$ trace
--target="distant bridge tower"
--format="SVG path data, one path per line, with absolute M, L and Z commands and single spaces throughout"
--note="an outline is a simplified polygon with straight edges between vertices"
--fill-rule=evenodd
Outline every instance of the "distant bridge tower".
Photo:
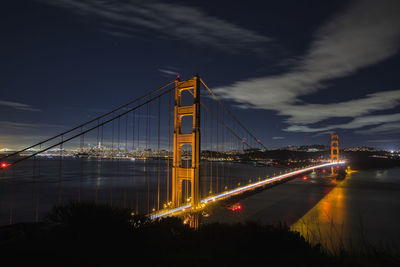
M 331 162 L 334 163 L 334 162 L 338 163 L 339 161 L 339 138 L 337 134 L 335 134 L 331 133 Z M 337 172 L 336 168 L 332 167 L 331 168 L 331 174 L 332 176 L 336 174 Z
M 337 134 L 335 134 L 331 133 L 331 162 L 339 162 L 339 138 Z
M 174 119 L 173 155 L 172 184 L 172 203 L 173 207 L 177 207 L 181 205 L 183 196 L 182 191 L 183 182 L 186 181 L 190 182 L 191 194 L 191 200 L 192 208 L 198 207 L 200 202 L 199 176 L 200 156 L 200 79 L 197 75 L 186 81 L 182 81 L 178 78 L 175 83 L 175 96 Z M 185 167 L 182 166 L 182 146 L 187 145 L 191 146 L 191 166 Z M 186 116 L 192 116 L 193 120 L 192 133 L 182 133 L 182 118 Z M 192 95 L 193 97 L 193 104 L 191 105 L 182 106 L 182 93 L 186 93 L 184 100 L 187 100 L 186 97 Z

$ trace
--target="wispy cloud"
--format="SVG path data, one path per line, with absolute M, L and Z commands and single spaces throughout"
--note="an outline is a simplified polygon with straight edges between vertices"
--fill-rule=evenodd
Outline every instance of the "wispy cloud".
M 33 107 L 29 105 L 21 103 L 8 101 L 1 101 L 0 99 L 0 106 L 10 107 L 15 109 L 27 111 L 39 112 L 42 110 Z
M 3 128 L 10 129 L 22 129 L 31 128 L 35 128 L 36 126 L 35 124 L 27 123 L 23 123 L 7 121 L 0 121 L 0 125 L 1 124 Z
M 280 140 L 285 138 L 286 137 L 279 136 L 275 136 L 271 138 L 274 140 Z
M 70 9 L 82 16 L 93 15 L 98 17 L 102 20 L 104 24 L 113 25 L 118 35 L 135 35 L 141 30 L 151 30 L 156 32 L 160 35 L 167 36 L 201 45 L 213 46 L 227 51 L 236 52 L 243 49 L 257 51 L 262 50 L 271 39 L 222 19 L 208 15 L 200 9 L 179 4 L 166 3 L 156 0 L 141 1 L 139 0 L 123 1 L 113 0 L 108 1 L 86 0 L 41 0 L 42 2 Z
M 306 125 L 292 125 L 283 130 L 293 132 L 316 132 L 327 131 L 335 129 L 356 129 L 364 127 L 378 125 L 386 123 L 400 122 L 400 112 L 395 114 L 381 115 L 374 115 L 358 117 L 347 123 L 340 124 L 336 124 L 323 127 L 310 127 Z
M 391 109 L 400 104 L 400 90 L 394 90 L 392 91 L 386 91 L 369 94 L 363 98 L 329 104 L 314 104 L 292 105 L 289 109 L 279 110 L 279 114 L 288 116 L 286 122 L 290 124 L 310 124 L 322 121 L 327 118 L 336 117 L 353 117 L 365 115 L 375 111 Z
M 104 30 L 102 29 L 101 31 L 108 34 L 118 37 L 123 38 L 132 38 L 132 35 L 130 34 L 128 34 L 124 32 L 116 30 Z
M 171 76 L 175 76 L 179 75 L 179 73 L 175 71 L 167 69 L 158 69 L 161 73 Z
M 374 140 L 367 140 L 368 143 L 390 143 L 399 142 L 400 140 L 400 139 L 376 139 Z
M 34 123 L 26 123 L 18 122 L 4 121 L 0 121 L 0 125 L 1 125 L 3 130 L 9 129 L 26 130 L 37 128 L 36 129 L 47 127 L 54 128 L 65 128 L 65 126 L 63 125 L 54 124 Z
M 361 134 L 371 135 L 372 134 L 395 134 L 400 133 L 400 121 L 396 123 L 388 123 L 382 124 L 376 127 L 370 128 L 371 129 L 360 130 L 356 131 L 356 133 Z
M 276 111 L 281 115 L 287 116 L 286 122 L 296 126 L 289 129 L 300 131 L 309 131 L 310 128 L 303 125 L 317 122 L 334 117 L 355 117 L 368 114 L 374 111 L 390 109 L 399 104 L 400 96 L 400 91 L 388 91 L 368 95 L 363 98 L 340 103 L 328 104 L 312 104 L 304 103 L 299 97 L 310 94 L 327 87 L 327 82 L 333 79 L 347 76 L 354 73 L 362 68 L 378 63 L 394 55 L 399 51 L 400 33 L 400 2 L 395 0 L 387 1 L 369 1 L 356 1 L 340 14 L 334 17 L 322 26 L 316 33 L 308 51 L 305 55 L 295 60 L 296 64 L 287 72 L 279 75 L 256 78 L 236 82 L 228 86 L 218 88 L 214 90 L 223 97 L 237 101 L 243 106 Z

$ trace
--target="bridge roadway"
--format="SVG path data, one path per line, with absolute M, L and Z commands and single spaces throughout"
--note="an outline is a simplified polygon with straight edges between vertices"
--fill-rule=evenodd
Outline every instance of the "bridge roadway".
M 338 163 L 329 163 L 317 165 L 294 171 L 277 176 L 244 186 L 236 188 L 232 190 L 226 191 L 216 195 L 211 196 L 201 200 L 201 205 L 200 209 L 204 207 L 208 203 L 230 198 L 231 197 L 245 192 L 251 190 L 276 182 L 283 182 L 293 177 L 316 169 L 346 164 L 345 160 Z M 164 217 L 173 216 L 179 215 L 185 212 L 191 211 L 191 204 L 187 204 L 176 208 L 170 209 L 164 209 L 150 215 L 150 219 L 155 219 Z

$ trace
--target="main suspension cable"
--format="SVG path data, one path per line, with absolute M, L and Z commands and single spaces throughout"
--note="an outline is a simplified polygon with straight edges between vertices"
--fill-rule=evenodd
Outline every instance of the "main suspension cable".
M 222 105 L 222 106 L 229 115 L 245 130 L 251 137 L 265 149 L 267 149 L 263 143 L 252 134 L 251 133 L 237 118 L 217 97 L 211 89 L 207 86 L 203 80 L 203 79 L 200 78 L 201 83 L 205 86 L 210 93 L 216 100 L 218 103 Z
M 8 155 L 1 157 L 0 160 L 2 160 L 16 155 L 27 150 L 35 147 L 42 144 L 55 139 L 58 137 L 62 136 L 78 129 L 103 118 L 118 111 L 135 103 L 152 95 L 153 94 L 163 90 L 164 89 L 175 82 L 176 81 L 171 82 L 156 89 L 155 89 L 148 93 L 131 101 L 130 102 L 119 107 L 113 110 L 95 118 L 87 122 L 81 124 L 71 129 L 61 133 L 57 135 L 40 142 Z
M 19 159 L 11 163 L 13 165 L 17 163 L 25 160 L 35 156 L 36 155 L 44 152 L 50 149 L 58 146 L 75 138 L 78 137 L 83 134 L 87 133 L 97 128 L 115 120 L 125 115 L 130 112 L 135 110 L 151 102 L 159 97 L 164 95 L 168 93 L 170 91 L 174 89 L 175 88 L 172 88 L 168 90 L 144 102 L 132 108 L 131 108 L 124 112 L 116 116 L 90 128 L 64 140 L 55 144 L 45 148 L 25 157 Z

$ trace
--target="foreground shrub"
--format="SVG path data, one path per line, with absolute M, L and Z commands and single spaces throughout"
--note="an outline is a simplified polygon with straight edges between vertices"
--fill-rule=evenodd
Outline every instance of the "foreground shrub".
M 169 218 L 153 221 L 143 217 L 133 216 L 129 210 L 100 204 L 71 202 L 66 205 L 55 207 L 46 217 L 45 222 L 37 224 L 22 224 L 0 227 L 0 249 L 3 253 L 3 262 L 9 262 L 8 266 L 122 266 L 143 262 L 151 266 L 260 266 L 264 265 L 284 266 L 395 266 L 399 261 L 387 261 L 387 257 L 375 261 L 367 262 L 365 257 L 346 254 L 345 257 L 328 255 L 318 245 L 314 246 L 307 242 L 299 233 L 291 231 L 284 225 L 261 225 L 256 223 L 234 224 L 215 224 L 201 225 L 198 231 L 190 228 L 177 218 Z

